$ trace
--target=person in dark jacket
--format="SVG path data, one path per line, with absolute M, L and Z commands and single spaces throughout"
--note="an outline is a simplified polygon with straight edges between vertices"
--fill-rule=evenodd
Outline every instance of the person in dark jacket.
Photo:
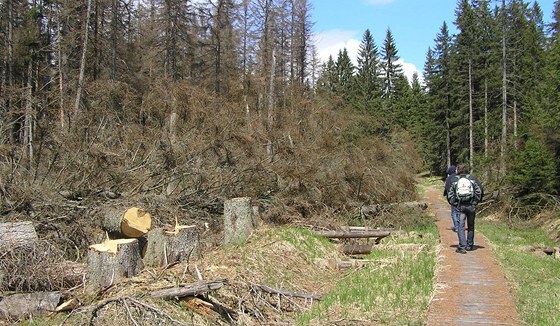
M 448 191 L 448 202 L 457 208 L 459 215 L 458 220 L 459 224 L 457 232 L 459 244 L 456 252 L 464 254 L 466 252 L 474 249 L 474 241 L 476 206 L 483 200 L 484 192 L 482 185 L 474 176 L 469 174 L 469 170 L 467 166 L 463 164 L 457 166 L 456 176 L 451 180 L 451 184 Z M 463 182 L 458 181 L 463 177 L 469 180 L 472 187 L 472 193 L 469 200 L 461 199 L 462 196 L 460 188 L 458 184 Z M 468 223 L 468 229 L 466 237 L 465 235 L 465 224 Z
M 444 189 L 443 196 L 447 198 L 449 189 L 450 185 L 451 187 L 451 182 L 454 178 L 456 175 L 456 167 L 452 165 L 448 168 L 447 173 L 447 177 L 445 183 Z M 457 233 L 458 225 L 458 214 L 457 207 L 452 205 L 451 206 L 451 216 L 453 224 L 453 231 Z

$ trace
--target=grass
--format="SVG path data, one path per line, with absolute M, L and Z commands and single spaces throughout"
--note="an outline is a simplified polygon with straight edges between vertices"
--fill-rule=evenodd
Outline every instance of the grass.
M 494 254 L 505 270 L 507 276 L 514 288 L 514 293 L 517 309 L 523 321 L 529 325 L 560 325 L 560 260 L 541 254 L 537 254 L 540 250 L 531 250 L 537 246 L 554 246 L 553 242 L 548 238 L 543 230 L 517 230 L 500 223 L 482 221 L 477 224 L 477 229 L 491 241 Z
M 433 225 L 415 232 L 404 232 L 375 247 L 379 247 L 365 258 L 374 262 L 364 268 L 353 272 L 340 280 L 328 294 L 310 310 L 300 315 L 296 324 L 304 325 L 336 320 L 350 323 L 364 321 L 393 325 L 420 325 L 424 324 L 430 298 L 432 294 L 434 273 L 436 261 L 435 254 L 435 248 L 438 237 L 437 230 Z

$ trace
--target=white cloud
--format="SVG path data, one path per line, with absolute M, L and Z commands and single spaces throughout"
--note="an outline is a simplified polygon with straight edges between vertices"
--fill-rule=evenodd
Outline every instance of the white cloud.
M 355 31 L 335 30 L 328 30 L 315 35 L 316 44 L 319 58 L 324 64 L 331 55 L 336 62 L 339 51 L 346 48 L 351 59 L 354 65 L 357 65 L 357 56 L 361 41 L 356 38 L 357 33 Z M 397 62 L 402 65 L 403 72 L 410 82 L 412 81 L 412 76 L 414 72 L 417 72 L 421 80 L 422 78 L 422 74 L 414 64 L 407 62 L 401 58 Z M 377 2 L 388 1 L 392 1 L 390 0 L 377 0 Z M 369 2 L 374 2 L 373 0 Z
M 358 50 L 360 41 L 355 38 L 356 32 L 354 31 L 334 30 L 330 30 L 315 35 L 315 41 L 317 48 L 319 58 L 322 62 L 326 62 L 331 55 L 336 62 L 339 51 L 346 48 L 350 56 L 354 61 Z
M 421 82 L 423 78 L 422 72 L 418 70 L 418 69 L 414 64 L 405 62 L 402 58 L 398 60 L 397 59 L 397 63 L 401 64 L 404 75 L 407 77 L 409 82 L 412 82 L 412 77 L 415 71 L 417 73 L 420 80 Z

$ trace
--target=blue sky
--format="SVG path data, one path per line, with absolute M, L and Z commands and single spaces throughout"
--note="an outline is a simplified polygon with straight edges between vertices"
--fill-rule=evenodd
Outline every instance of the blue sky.
M 453 24 L 455 18 L 456 0 L 312 0 L 313 9 L 311 17 L 314 24 L 313 30 L 316 36 L 316 42 L 320 59 L 324 61 L 328 59 L 329 53 L 336 60 L 339 50 L 345 47 L 354 61 L 357 51 L 365 30 L 369 29 L 379 50 L 382 46 L 385 39 L 387 28 L 391 29 L 405 73 L 410 78 L 414 70 L 422 72 L 428 47 L 433 47 L 435 38 L 445 20 L 452 34 L 457 32 Z M 551 21 L 553 4 L 554 0 L 541 0 L 537 1 L 543 10 L 544 20 L 547 23 Z M 501 4 L 501 0 L 493 3 Z

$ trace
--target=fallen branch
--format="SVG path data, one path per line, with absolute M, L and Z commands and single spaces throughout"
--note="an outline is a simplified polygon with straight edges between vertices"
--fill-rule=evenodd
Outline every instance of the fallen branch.
M 263 291 L 272 294 L 277 294 L 285 296 L 293 297 L 297 297 L 314 300 L 321 300 L 321 297 L 316 295 L 304 293 L 291 292 L 289 291 L 274 289 L 269 287 L 265 285 L 257 284 L 254 285 Z
M 210 281 L 206 282 L 202 282 L 183 287 L 176 287 L 165 289 L 160 290 L 152 292 L 151 295 L 156 298 L 171 299 L 177 299 L 188 296 L 193 296 L 205 293 L 210 291 L 219 289 L 224 285 L 224 281 Z

